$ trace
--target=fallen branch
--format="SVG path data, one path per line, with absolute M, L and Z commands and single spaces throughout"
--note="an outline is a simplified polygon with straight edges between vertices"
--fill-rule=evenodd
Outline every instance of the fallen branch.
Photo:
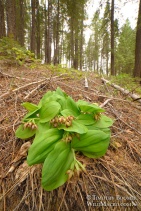
M 88 87 L 88 81 L 86 77 L 85 78 L 85 88 L 87 91 Z
M 45 79 L 38 81 L 32 82 L 24 85 L 13 90 L 9 90 L 9 91 L 0 96 L 0 100 L 1 99 L 6 96 L 10 94 L 11 92 L 11 94 L 21 90 L 28 87 L 29 86 L 40 83 L 44 83 L 46 81 L 50 80 L 51 78 L 45 78 Z M 62 75 L 52 77 L 53 80 L 54 79 L 58 78 L 65 75 L 67 74 L 60 74 Z
M 0 70 L 0 74 L 5 77 L 12 78 L 14 78 L 24 80 L 28 80 L 29 82 L 30 79 L 16 76 L 14 76 L 4 73 Z
M 107 104 L 109 104 L 107 103 L 113 99 L 107 99 L 107 100 L 99 106 L 102 108 Z
M 47 84 L 46 83 L 42 83 L 40 84 L 35 88 L 28 93 L 29 94 L 25 96 L 24 99 L 25 100 L 30 96 L 42 86 Z
M 111 82 L 103 78 L 101 78 L 102 81 L 107 84 L 108 83 L 109 84 L 116 89 L 120 91 L 124 94 L 129 96 L 135 101 L 137 101 L 141 103 L 141 97 L 139 95 L 133 94 L 128 90 L 125 89 L 113 83 L 109 83 Z

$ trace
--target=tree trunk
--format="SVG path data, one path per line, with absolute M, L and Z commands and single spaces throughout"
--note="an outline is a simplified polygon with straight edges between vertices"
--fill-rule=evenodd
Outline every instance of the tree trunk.
M 54 58 L 54 62 L 55 66 L 57 64 L 59 64 L 59 31 L 60 17 L 60 1 L 58 0 L 57 9 L 56 24 L 56 39 L 55 43 Z
M 16 1 L 14 0 L 6 0 L 6 9 L 7 25 L 7 35 L 8 37 L 12 37 L 12 38 L 16 39 Z
M 71 36 L 70 40 L 71 50 L 71 67 L 74 68 L 74 23 L 73 18 L 72 16 L 70 22 L 71 20 Z
M 35 47 L 36 43 L 36 25 L 35 12 L 36 0 L 31 0 L 32 15 L 32 20 L 31 35 L 31 50 L 34 54 L 35 52 L 35 51 L 36 45 Z
M 108 72 L 109 74 L 108 69 L 109 56 L 108 52 L 107 50 L 106 57 L 106 73 L 108 77 Z
M 44 43 L 45 47 L 45 63 L 47 63 L 47 15 L 46 4 L 44 9 L 45 11 L 44 17 L 45 15 L 45 45 Z
M 135 62 L 134 73 L 134 77 L 141 77 L 141 0 L 140 0 L 139 9 L 138 17 L 137 26 L 136 39 L 135 54 Z
M 77 69 L 78 69 L 78 30 L 75 30 L 75 50 L 74 63 L 74 68 Z
M 0 38 L 4 37 L 5 35 L 6 37 L 5 25 L 4 12 L 4 1 L 2 0 L 0 0 Z
M 83 20 L 82 18 L 81 25 L 81 32 L 80 45 L 80 70 L 82 70 L 83 66 L 83 26 L 84 28 L 83 24 Z
M 21 46 L 24 46 L 24 38 L 25 22 L 25 15 L 24 17 L 25 9 L 24 0 L 18 0 L 16 4 L 16 26 L 17 34 L 17 38 L 16 38 L 18 42 L 19 42 Z
M 112 0 L 111 7 L 111 75 L 115 75 L 114 62 L 115 58 L 114 57 L 114 0 Z
M 37 38 L 37 58 L 40 59 L 41 44 L 40 28 L 40 11 L 39 0 L 36 0 L 37 11 L 37 15 L 36 22 L 37 30 L 36 28 L 37 35 L 36 40 Z
M 46 24 L 45 28 L 46 26 L 45 33 L 46 33 L 45 36 L 45 61 L 47 64 L 51 64 L 51 48 L 52 36 L 51 38 L 52 26 L 51 22 L 52 14 L 52 4 L 50 0 L 48 0 L 48 11 L 47 9 L 46 13 L 45 22 L 46 22 L 45 26 Z

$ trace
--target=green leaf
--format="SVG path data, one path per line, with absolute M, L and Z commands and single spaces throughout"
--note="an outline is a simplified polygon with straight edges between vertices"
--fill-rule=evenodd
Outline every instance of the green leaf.
M 51 120 L 53 118 L 59 113 L 61 107 L 60 104 L 54 101 L 50 102 L 47 102 L 49 103 L 42 105 L 42 106 L 39 113 L 40 117 L 40 122 L 42 123 L 47 122 Z
M 38 109 L 27 113 L 22 120 L 23 121 L 25 122 L 29 120 L 29 119 L 33 119 L 38 118 L 39 111 L 39 107 Z
M 86 156 L 90 158 L 99 158 L 105 155 L 105 154 L 107 150 L 106 146 L 105 149 L 99 152 L 90 152 L 82 151 L 82 153 Z
M 58 127 L 58 129 L 62 129 L 66 131 L 80 133 L 78 134 L 83 134 L 87 132 L 88 128 L 87 130 L 87 127 L 82 124 L 78 123 L 77 120 L 73 120 L 72 123 L 73 124 L 69 127 L 64 126 L 66 125 L 60 125 L 62 126 Z
M 110 118 L 104 115 L 101 115 L 101 118 L 99 120 L 95 121 L 95 122 L 92 126 L 96 128 L 106 128 L 112 126 L 113 122 L 114 121 Z
M 81 100 L 80 99 L 77 103 L 77 104 L 81 111 L 85 112 L 96 113 L 94 114 L 102 112 L 106 111 L 95 104 L 91 104 L 85 101 Z
M 57 87 L 56 91 L 56 95 L 57 94 L 61 96 L 66 98 L 68 96 L 65 92 L 64 93 L 60 87 Z
M 36 132 L 36 130 L 33 130 L 29 128 L 25 128 L 24 129 L 23 124 L 21 124 L 16 131 L 15 135 L 17 135 L 15 136 L 21 139 L 26 139 L 32 137 Z
M 41 137 L 43 133 L 47 131 L 51 128 L 51 126 L 49 122 L 45 123 L 43 123 L 37 122 L 36 125 L 37 125 L 36 136 L 35 136 L 38 141 L 38 136 L 40 139 L 40 135 Z M 34 138 L 34 140 L 35 140 L 35 139 Z
M 89 114 L 80 114 L 77 118 L 77 122 L 85 125 L 90 125 L 94 124 L 95 121 L 93 115 Z
M 91 153 L 91 149 L 94 152 L 98 150 L 99 151 L 103 150 L 103 146 L 105 146 L 105 142 L 109 144 L 109 141 L 110 135 L 103 132 L 104 131 L 98 130 L 88 130 L 87 133 L 83 134 L 80 135 L 79 139 L 75 137 L 73 139 L 71 145 L 75 150 L 82 151 L 88 151 L 85 149 L 88 149 Z M 106 145 L 107 147 L 107 144 Z
M 73 111 L 75 113 L 75 117 L 76 116 L 80 114 L 80 111 L 75 101 L 69 96 L 68 97 L 66 101 L 66 108 Z
M 56 101 L 56 96 L 55 98 L 54 92 L 50 91 L 48 91 L 48 92 L 44 94 L 38 105 L 39 106 L 41 107 L 43 105 L 47 104 L 47 103 L 52 101 Z
M 24 102 L 23 104 L 22 102 L 22 106 L 26 108 L 28 111 L 32 112 L 38 110 L 40 108 L 36 105 L 28 102 Z
M 70 116 L 72 116 L 76 117 L 77 116 L 75 112 L 73 110 L 67 109 L 65 109 L 60 112 L 64 117 Z
M 47 156 L 50 151 L 54 149 L 55 145 L 56 142 L 61 139 L 63 135 L 63 131 L 59 130 L 55 128 L 54 129 L 50 129 L 46 131 L 42 132 L 41 130 L 39 133 L 35 138 L 33 142 L 33 143 L 29 149 L 28 154 L 27 161 L 28 165 L 38 164 L 39 163 L 43 163 Z
M 55 189 L 62 185 L 66 182 L 68 178 L 67 171 L 68 170 L 71 168 L 71 164 L 74 162 L 74 158 L 73 153 L 71 149 L 70 144 L 66 144 L 65 142 L 61 141 L 59 142 L 57 142 L 54 148 L 48 155 L 44 163 L 42 171 L 42 185 L 45 190 L 50 191 Z

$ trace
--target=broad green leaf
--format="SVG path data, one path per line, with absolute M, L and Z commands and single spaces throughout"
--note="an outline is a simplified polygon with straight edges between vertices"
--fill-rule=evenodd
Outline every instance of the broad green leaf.
M 95 146 L 95 144 L 99 143 L 104 143 L 105 140 L 109 139 L 109 134 L 107 134 L 100 130 L 88 130 L 87 133 L 83 134 L 80 135 L 79 139 L 76 138 L 76 137 L 72 140 L 72 144 L 71 142 L 73 148 L 79 151 L 83 151 L 87 148 L 85 147 L 90 147 L 90 148 L 94 146 Z M 99 145 L 101 148 L 101 144 Z M 98 150 L 101 151 L 101 150 L 102 149 Z
M 68 178 L 67 171 L 68 170 L 71 168 L 71 164 L 73 163 L 74 159 L 73 153 L 71 149 L 70 144 L 68 144 L 62 141 L 58 142 L 57 142 L 53 150 L 47 156 L 43 166 L 42 173 L 42 185 L 45 190 L 50 191 L 57 188 L 62 185 L 66 182 Z
M 100 130 L 110 135 L 111 133 L 111 131 L 109 127 L 104 128 L 100 128 L 96 127 L 93 125 L 87 125 L 88 130 Z
M 47 103 L 52 101 L 56 101 L 56 97 L 54 92 L 50 91 L 48 91 L 48 92 L 44 94 L 38 105 L 39 106 L 41 107 L 42 105 L 47 104 Z
M 59 94 L 60 93 L 54 92 L 49 92 L 49 94 L 47 93 L 44 95 L 39 104 L 39 105 L 43 105 L 42 106 L 49 103 L 49 102 L 53 101 L 58 102 L 61 106 L 62 109 L 66 108 L 66 97 Z
M 104 156 L 107 150 L 107 149 L 106 147 L 103 151 L 97 152 L 88 152 L 82 151 L 82 153 L 86 156 L 90 158 L 99 158 L 103 156 Z
M 62 129 L 66 131 L 80 133 L 78 134 L 83 134 L 87 132 L 87 130 L 88 130 L 86 126 L 77 122 L 77 120 L 73 120 L 72 123 L 73 124 L 69 127 L 64 126 L 66 125 L 60 125 L 62 126 L 58 127 L 58 129 Z
M 41 109 L 38 108 L 37 110 L 31 111 L 26 114 L 22 120 L 22 121 L 26 121 L 25 122 L 29 120 L 29 119 L 33 119 L 38 118 L 39 110 Z
M 32 112 L 39 109 L 40 108 L 36 105 L 28 102 L 26 102 L 22 103 L 22 106 L 25 107 L 28 111 Z
M 61 106 L 61 110 L 65 109 L 66 107 L 66 97 L 64 97 L 58 94 L 56 94 L 56 102 L 58 102 Z
M 92 126 L 96 128 L 106 128 L 112 126 L 113 122 L 114 121 L 110 118 L 104 115 L 101 115 L 101 118 L 99 120 L 95 121 L 95 122 Z
M 49 98 L 50 97 L 54 94 L 50 91 L 48 91 L 48 92 L 44 94 L 41 100 L 41 102 L 45 102 L 47 98 L 48 100 Z
M 61 107 L 59 103 L 54 101 L 50 102 L 47 102 L 49 103 L 42 105 L 42 106 L 39 113 L 40 117 L 40 122 L 42 123 L 50 121 L 50 120 L 56 116 L 59 112 Z
M 50 129 L 50 127 L 51 127 L 49 122 L 45 123 L 42 123 L 38 122 L 37 125 L 36 136 L 34 137 L 38 140 L 37 136 L 38 137 L 41 138 L 39 137 L 43 135 L 42 134 Z M 35 139 L 34 138 L 34 140 L 35 140 Z
M 65 92 L 64 93 L 60 87 L 57 87 L 56 91 L 56 95 L 57 94 L 61 96 L 66 98 L 68 96 Z
M 80 100 L 76 102 L 78 103 L 77 104 L 81 111 L 85 112 L 96 113 L 104 112 L 105 110 L 101 108 L 97 105 L 95 104 L 91 104 L 85 101 L 81 100 Z
M 67 109 L 66 108 L 66 99 L 60 96 L 60 98 L 57 98 L 56 101 L 57 102 L 60 104 L 61 108 L 61 110 Z
M 95 121 L 93 115 L 89 114 L 81 114 L 76 118 L 78 123 L 80 123 L 84 125 L 90 125 L 94 124 Z
M 92 104 L 88 105 L 85 105 L 79 106 L 80 110 L 84 112 L 97 113 L 104 112 L 104 110 L 97 106 Z
M 70 116 L 72 116 L 76 117 L 77 116 L 75 112 L 73 110 L 67 109 L 65 109 L 60 112 L 64 117 Z
M 82 152 L 83 151 L 90 153 L 100 152 L 107 149 L 109 145 L 110 137 L 108 137 L 104 139 L 102 137 L 101 140 L 98 142 L 96 142 L 92 144 L 88 145 L 84 147 L 80 147 L 79 150 L 80 151 Z
M 31 165 L 39 163 L 43 163 L 47 156 L 50 151 L 54 149 L 55 145 L 56 142 L 61 139 L 63 135 L 63 131 L 59 130 L 55 128 L 54 129 L 50 129 L 46 131 L 42 132 L 40 132 L 40 137 L 38 133 L 37 137 L 36 135 L 33 143 L 29 149 L 28 154 L 27 161 L 28 165 Z
M 73 111 L 75 113 L 75 117 L 76 116 L 80 114 L 80 111 L 75 101 L 69 96 L 68 97 L 66 101 L 66 108 Z
M 76 102 L 77 106 L 85 105 L 89 105 L 90 104 L 86 101 L 82 100 L 79 100 Z
M 15 136 L 21 139 L 26 139 L 32 137 L 36 132 L 36 130 L 33 130 L 29 128 L 25 128 L 24 129 L 23 124 L 21 124 L 16 131 L 15 135 L 17 135 Z

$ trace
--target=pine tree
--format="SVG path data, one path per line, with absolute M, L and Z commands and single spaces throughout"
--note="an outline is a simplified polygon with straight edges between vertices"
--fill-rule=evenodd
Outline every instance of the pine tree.
M 11 37 L 15 39 L 16 41 L 16 33 L 17 35 L 16 30 L 16 0 L 6 0 L 6 12 L 7 28 L 7 33 L 8 37 Z
M 116 50 L 115 57 L 115 69 L 117 70 L 117 74 L 124 73 L 131 74 L 131 75 L 133 74 L 134 62 L 135 43 L 135 30 L 134 30 L 131 28 L 129 20 L 127 19 L 124 25 L 122 26 L 121 31 L 119 35 L 118 45 Z
M 114 68 L 115 62 L 115 48 L 114 44 L 115 40 L 113 39 L 115 39 L 114 34 L 115 36 L 114 27 L 114 7 L 115 1 L 113 0 L 111 0 L 111 75 L 115 75 L 115 66 Z
M 135 54 L 135 62 L 134 73 L 134 77 L 141 77 L 141 0 L 140 1 L 139 6 L 138 19 L 137 24 L 136 39 Z
M 5 26 L 4 12 L 4 1 L 2 0 L 0 0 L 0 38 L 4 37 L 6 35 Z

